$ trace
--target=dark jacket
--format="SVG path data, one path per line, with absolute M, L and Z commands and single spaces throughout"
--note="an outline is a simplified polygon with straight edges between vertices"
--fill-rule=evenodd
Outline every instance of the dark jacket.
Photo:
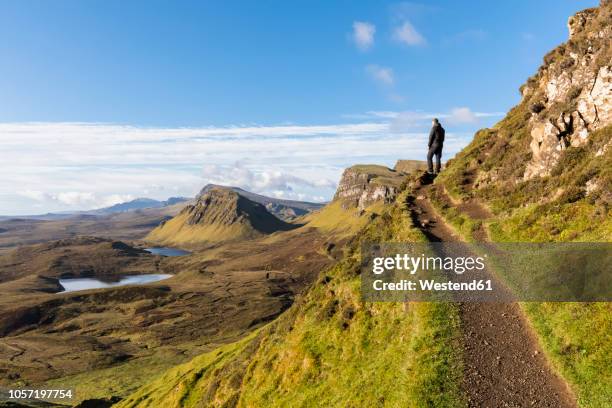
M 436 146 L 437 147 L 441 148 L 443 145 L 444 140 L 445 136 L 445 131 L 443 127 L 438 123 L 439 124 L 434 125 L 431 130 L 429 136 L 429 140 L 428 147 Z

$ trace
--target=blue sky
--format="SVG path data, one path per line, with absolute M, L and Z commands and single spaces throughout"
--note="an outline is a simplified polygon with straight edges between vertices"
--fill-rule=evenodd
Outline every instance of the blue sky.
M 0 214 L 21 214 L 94 207 L 140 196 L 192 195 L 208 181 L 231 183 L 272 195 L 315 200 L 329 200 L 343 167 L 359 160 L 390 165 L 398 158 L 420 158 L 429 116 L 440 116 L 450 135 L 447 158 L 466 144 L 476 129 L 490 125 L 519 100 L 518 87 L 537 69 L 545 52 L 567 39 L 566 18 L 580 9 L 596 5 L 598 1 L 433 1 L 420 3 L 331 1 L 190 2 L 180 1 L 5 1 L 0 4 L 0 157 L 7 169 L 0 180 Z

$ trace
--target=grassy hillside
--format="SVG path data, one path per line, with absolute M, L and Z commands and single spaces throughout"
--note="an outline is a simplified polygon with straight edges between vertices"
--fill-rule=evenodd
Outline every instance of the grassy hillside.
M 305 223 L 307 227 L 320 229 L 323 233 L 330 234 L 340 237 L 348 237 L 353 235 L 359 231 L 367 225 L 369 221 L 383 210 L 383 203 L 378 203 L 371 206 L 362 214 L 357 208 L 343 208 L 341 201 L 337 200 L 327 205 L 322 209 L 314 212 L 296 221 Z
M 189 213 L 181 213 L 152 231 L 147 235 L 146 240 L 158 244 L 171 246 L 174 245 L 185 245 L 187 246 L 205 243 L 214 243 L 253 237 L 260 235 L 255 231 L 243 224 L 226 225 L 220 224 L 196 225 L 190 225 L 187 221 L 189 217 Z
M 599 8 L 585 10 L 570 19 L 570 40 L 546 54 L 542 67 L 521 89 L 523 100 L 492 128 L 479 131 L 472 142 L 454 158 L 436 181 L 437 185 L 444 188 L 455 202 L 475 201 L 491 209 L 492 216 L 485 220 L 476 220 L 439 200 L 432 200 L 459 232 L 469 239 L 483 222 L 490 239 L 495 242 L 562 242 L 567 241 L 610 242 L 612 238 L 611 192 L 612 178 L 612 126 L 610 122 L 610 104 L 603 102 L 594 108 L 592 100 L 609 98 L 609 81 L 602 78 L 609 72 L 612 53 L 609 38 L 612 22 L 612 3 L 603 1 Z M 522 304 L 550 360 L 572 387 L 581 407 L 612 407 L 612 307 L 609 303 L 534 303 Z
M 612 215 L 610 211 L 610 186 L 612 182 L 612 149 L 606 148 L 612 138 L 612 125 L 590 133 L 587 143 L 582 146 L 567 148 L 549 175 L 524 181 L 521 176 L 529 157 L 528 101 L 514 108 L 495 128 L 478 131 L 473 142 L 453 159 L 436 183 L 443 186 L 455 200 L 478 200 L 492 210 L 494 216 L 485 222 L 491 240 L 495 242 L 533 242 L 594 241 L 609 242 L 612 237 Z M 524 303 L 523 306 L 551 361 L 575 391 L 580 407 L 603 407 L 612 405 L 612 306 L 608 303 Z M 439 208 L 466 238 L 481 223 L 452 209 Z M 479 180 L 490 180 L 479 185 Z
M 345 258 L 330 269 L 323 271 L 312 288 L 278 319 L 250 337 L 197 358 L 187 364 L 174 368 L 150 384 L 140 389 L 121 403 L 118 407 L 229 406 L 331 406 L 344 407 L 349 406 L 460 407 L 465 405 L 459 386 L 462 375 L 461 358 L 457 351 L 459 321 L 456 309 L 452 304 L 416 303 L 364 303 L 360 300 L 359 251 L 361 242 L 381 240 L 419 241 L 424 239 L 413 227 L 402 203 L 406 196 L 400 195 L 397 201 L 364 227 L 358 239 L 352 240 Z

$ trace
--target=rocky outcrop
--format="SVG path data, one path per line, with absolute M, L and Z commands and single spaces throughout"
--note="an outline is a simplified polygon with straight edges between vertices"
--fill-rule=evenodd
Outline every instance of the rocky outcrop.
M 570 37 L 568 42 L 558 47 L 545 57 L 544 64 L 535 76 L 522 88 L 523 102 L 526 98 L 532 115 L 530 120 L 531 136 L 530 146 L 532 157 L 525 170 L 524 179 L 548 175 L 561 156 L 563 151 L 571 146 L 580 146 L 586 143 L 591 132 L 612 123 L 612 55 L 610 38 L 612 38 L 612 7 L 610 2 L 602 2 L 601 7 L 582 11 L 569 18 L 568 25 Z
M 336 192 L 334 199 L 342 201 L 342 207 L 346 209 L 355 207 L 362 210 L 376 202 L 381 201 L 388 203 L 392 201 L 395 197 L 403 180 L 402 174 L 383 166 L 373 165 L 358 165 L 346 169 L 343 173 Z
M 395 171 L 406 174 L 415 174 L 427 170 L 427 162 L 420 160 L 398 160 L 395 165 L 394 168 Z
M 219 188 L 215 188 L 200 196 L 195 204 L 186 207 L 183 211 L 187 216 L 186 221 L 187 225 L 206 224 L 214 224 L 229 225 L 245 221 L 248 217 L 248 213 L 242 211 L 240 204 L 240 197 L 231 191 Z

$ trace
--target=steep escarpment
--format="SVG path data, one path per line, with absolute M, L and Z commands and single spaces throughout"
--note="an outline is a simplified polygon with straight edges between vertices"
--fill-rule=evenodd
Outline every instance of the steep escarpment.
M 345 170 L 339 183 L 334 199 L 342 202 L 343 208 L 357 208 L 361 211 L 373 203 L 381 200 L 387 203 L 392 202 L 398 192 L 403 179 L 402 174 L 383 166 L 375 165 L 356 165 Z
M 610 74 L 612 67 L 612 54 L 610 38 L 612 34 L 612 4 L 603 1 L 600 7 L 579 12 L 569 19 L 570 39 L 547 55 L 541 68 L 521 89 L 522 101 L 501 121 L 492 128 L 479 131 L 471 144 L 452 160 L 439 180 L 455 198 L 468 199 L 472 197 L 484 200 L 495 213 L 513 213 L 515 222 L 513 228 L 522 223 L 522 233 L 512 239 L 530 239 L 534 238 L 563 240 L 574 239 L 603 239 L 610 236 L 609 216 L 610 196 L 609 187 L 612 183 L 610 136 L 612 123 L 612 84 Z
M 396 171 L 380 165 L 355 165 L 345 170 L 340 180 L 333 200 L 320 210 L 314 212 L 300 219 L 307 227 L 321 229 L 325 234 L 344 238 L 352 236 L 365 226 L 369 222 L 381 214 L 385 206 L 394 201 L 398 193 L 401 189 L 405 174 Z
M 525 170 L 524 178 L 528 179 L 549 174 L 567 148 L 585 145 L 591 132 L 612 124 L 612 41 L 612 11 L 609 5 L 583 11 L 569 18 L 568 25 L 570 36 L 569 41 L 555 49 L 545 56 L 543 65 L 535 76 L 531 78 L 520 90 L 532 114 L 529 122 L 531 141 L 530 146 L 532 157 Z
M 203 244 L 257 237 L 262 235 L 293 228 L 293 226 L 277 218 L 268 212 L 264 205 L 252 201 L 229 188 L 215 187 L 200 195 L 195 204 L 187 206 L 174 218 L 163 223 L 148 235 L 147 240 L 168 245 Z

